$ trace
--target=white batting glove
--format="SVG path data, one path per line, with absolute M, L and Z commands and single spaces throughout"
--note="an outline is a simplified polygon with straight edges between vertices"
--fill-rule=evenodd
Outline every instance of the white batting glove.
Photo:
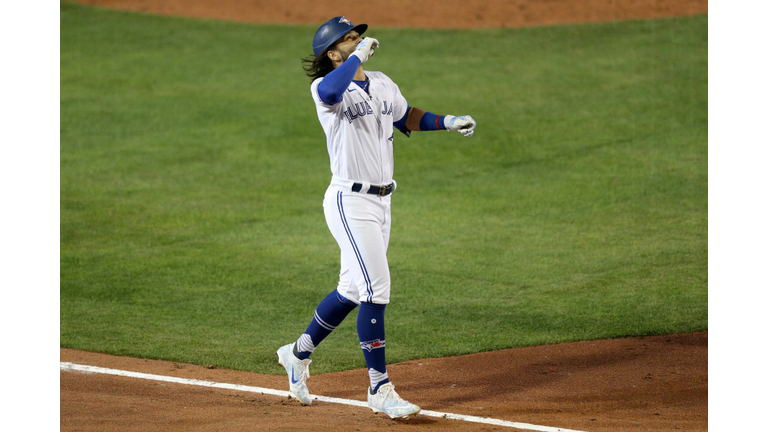
M 447 115 L 444 121 L 447 129 L 452 131 L 456 131 L 462 133 L 466 137 L 472 136 L 476 127 L 476 121 L 470 116 L 455 116 Z
M 361 39 L 363 40 L 357 44 L 356 50 L 351 54 L 356 56 L 360 59 L 361 63 L 364 63 L 373 56 L 375 49 L 379 47 L 379 43 L 377 39 L 368 37 Z

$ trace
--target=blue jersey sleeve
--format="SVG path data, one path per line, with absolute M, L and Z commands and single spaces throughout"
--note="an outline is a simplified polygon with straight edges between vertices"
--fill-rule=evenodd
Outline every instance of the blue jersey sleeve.
M 323 102 L 330 105 L 334 105 L 340 102 L 344 92 L 348 87 L 361 63 L 357 56 L 350 56 L 346 61 L 327 75 L 325 77 L 318 86 L 318 95 Z
M 405 113 L 401 119 L 395 122 L 394 123 L 394 127 L 404 133 L 406 133 L 406 129 L 405 125 L 408 115 L 409 112 L 411 108 L 410 106 L 407 106 Z

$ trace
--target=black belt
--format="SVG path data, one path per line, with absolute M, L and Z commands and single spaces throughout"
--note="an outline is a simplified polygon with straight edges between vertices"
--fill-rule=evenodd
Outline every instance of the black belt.
M 390 194 L 394 191 L 394 183 L 384 186 L 371 186 L 366 193 L 381 196 L 386 196 Z M 353 183 L 351 190 L 354 192 L 360 192 L 363 185 L 360 183 Z

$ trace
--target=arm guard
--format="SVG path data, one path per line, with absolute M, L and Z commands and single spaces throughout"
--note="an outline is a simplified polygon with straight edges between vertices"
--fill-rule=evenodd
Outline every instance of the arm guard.
M 395 123 L 395 127 L 408 136 L 410 136 L 411 131 L 445 130 L 446 128 L 444 122 L 445 116 L 434 114 L 418 108 L 409 106 L 404 117 Z

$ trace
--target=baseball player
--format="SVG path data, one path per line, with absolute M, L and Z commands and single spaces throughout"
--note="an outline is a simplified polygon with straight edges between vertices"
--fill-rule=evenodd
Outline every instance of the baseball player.
M 313 40 L 313 55 L 304 60 L 306 74 L 313 79 L 310 89 L 320 123 L 325 133 L 332 177 L 323 202 L 326 222 L 340 249 L 340 273 L 337 287 L 320 302 L 309 325 L 296 341 L 280 348 L 277 352 L 279 363 L 284 366 L 289 378 L 290 393 L 303 404 L 310 405 L 312 400 L 306 385 L 309 374 L 310 356 L 321 342 L 358 306 L 357 329 L 360 344 L 369 373 L 368 406 L 375 412 L 383 412 L 393 418 L 406 418 L 419 412 L 420 407 L 402 399 L 397 393 L 387 374 L 385 355 L 385 309 L 390 300 L 390 276 L 386 254 L 389 240 L 391 223 L 391 196 L 398 186 L 394 179 L 393 141 L 396 128 L 409 137 L 411 131 L 446 130 L 457 131 L 468 137 L 474 133 L 476 122 L 469 116 L 437 115 L 409 105 L 396 84 L 382 72 L 364 71 L 363 64 L 371 59 L 380 44 L 375 38 L 360 38 L 369 26 L 365 24 L 355 25 L 344 16 L 331 18 L 318 28 Z

